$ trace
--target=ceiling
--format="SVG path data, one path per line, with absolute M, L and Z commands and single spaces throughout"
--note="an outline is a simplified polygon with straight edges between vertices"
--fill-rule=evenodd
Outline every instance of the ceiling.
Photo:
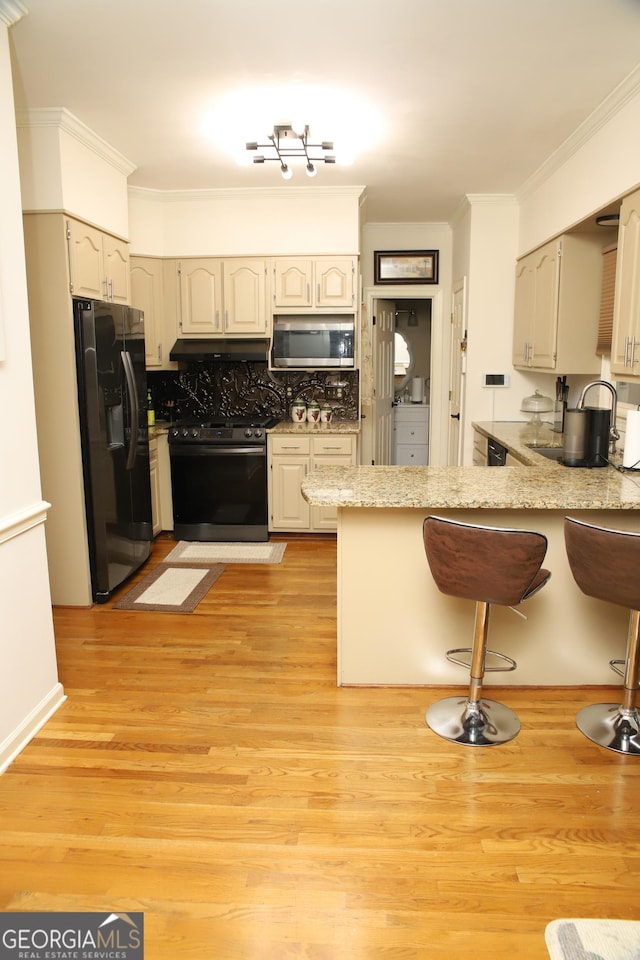
M 21 0 L 29 13 L 10 29 L 16 108 L 64 107 L 137 166 L 129 181 L 133 185 L 161 190 L 308 186 L 364 186 L 367 192 L 366 219 L 372 222 L 449 221 L 465 194 L 515 193 L 636 67 L 640 59 L 640 0 L 382 0 L 184 0 L 175 7 L 152 0 Z M 264 142 L 275 124 L 297 120 L 310 126 L 311 140 L 335 139 L 338 163 L 321 166 L 313 181 L 299 167 L 288 184 L 281 179 L 278 164 L 240 165 L 211 135 L 211 119 L 218 136 L 225 134 L 246 158 L 245 140 Z M 354 163 L 341 166 L 339 145 L 352 131 L 357 134 Z

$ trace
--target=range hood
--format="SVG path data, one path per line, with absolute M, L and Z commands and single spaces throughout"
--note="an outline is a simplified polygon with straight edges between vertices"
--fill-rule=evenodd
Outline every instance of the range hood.
M 176 341 L 170 352 L 170 361 L 225 361 L 230 362 L 253 361 L 267 361 L 269 343 L 268 339 L 193 339 L 181 338 Z

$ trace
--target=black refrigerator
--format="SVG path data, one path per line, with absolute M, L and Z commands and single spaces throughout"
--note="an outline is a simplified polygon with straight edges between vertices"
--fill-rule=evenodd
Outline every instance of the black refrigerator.
M 93 600 L 99 603 L 106 602 L 114 590 L 143 564 L 150 555 L 153 536 L 146 399 L 144 320 L 142 311 L 110 302 L 73 298 L 80 427 L 89 554 Z

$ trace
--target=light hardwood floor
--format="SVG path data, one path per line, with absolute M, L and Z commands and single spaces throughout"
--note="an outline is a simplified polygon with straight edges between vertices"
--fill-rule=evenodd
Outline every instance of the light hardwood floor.
M 499 695 L 519 712 L 523 728 L 517 740 L 498 748 L 465 748 L 439 739 L 424 725 L 425 706 L 452 690 L 421 688 L 336 688 L 335 540 L 290 539 L 281 565 L 230 565 L 192 615 L 125 612 L 103 607 L 55 610 L 60 676 L 69 699 L 0 779 L 0 910 L 144 911 L 147 960 L 372 960 L 545 958 L 544 925 L 558 916 L 640 919 L 640 762 L 591 745 L 574 727 L 579 706 L 614 695 L 614 689 L 502 689 Z M 158 562 L 175 543 L 159 539 L 151 563 Z

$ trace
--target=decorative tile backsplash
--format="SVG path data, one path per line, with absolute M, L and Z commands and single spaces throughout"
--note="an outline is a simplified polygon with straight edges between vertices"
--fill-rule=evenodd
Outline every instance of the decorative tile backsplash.
M 276 417 L 281 420 L 289 418 L 291 405 L 294 400 L 314 401 L 331 404 L 334 420 L 351 420 L 359 418 L 359 371 L 321 371 L 317 370 L 286 372 L 269 370 L 266 363 L 254 362 L 231 363 L 200 362 L 187 364 L 179 371 L 147 371 L 147 384 L 152 393 L 157 420 L 177 420 L 185 418 L 224 419 L 235 417 Z

